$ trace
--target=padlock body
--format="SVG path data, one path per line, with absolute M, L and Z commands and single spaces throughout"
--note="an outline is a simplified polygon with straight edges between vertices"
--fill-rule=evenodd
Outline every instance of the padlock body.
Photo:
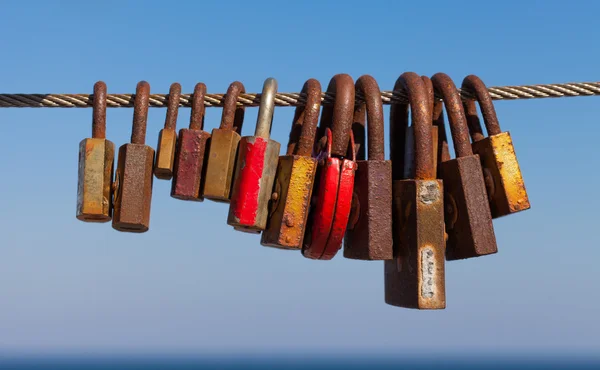
M 479 155 L 484 172 L 484 176 L 491 176 L 486 182 L 492 217 L 496 218 L 525 210 L 531 208 L 519 165 L 517 159 L 511 137 L 508 131 L 485 138 L 472 144 L 473 152 Z
M 356 221 L 355 225 L 349 225 L 344 242 L 344 257 L 352 259 L 367 260 L 391 260 L 393 255 L 392 220 L 392 166 L 390 160 L 357 160 L 358 167 L 355 175 L 354 188 L 357 204 L 353 205 L 353 212 L 357 212 Z
M 203 172 L 205 160 L 205 153 L 210 137 L 209 133 L 201 130 L 181 129 L 179 135 L 174 166 L 174 171 L 171 190 L 171 196 L 177 199 L 195 201 L 202 201 Z
M 385 261 L 384 287 L 386 303 L 399 307 L 425 309 L 442 309 L 446 307 L 445 290 L 445 263 L 444 259 L 445 247 L 443 186 L 441 180 L 402 180 L 393 182 L 393 202 L 395 259 Z
M 445 192 L 444 196 L 446 231 L 448 235 L 446 254 L 447 260 L 453 260 L 469 258 L 496 253 L 497 249 L 496 240 L 480 162 L 478 154 L 452 159 L 441 163 L 442 178 Z
M 135 232 L 140 233 L 148 230 L 150 221 L 150 211 L 152 194 L 154 151 L 150 146 L 139 144 L 125 144 L 119 148 L 118 162 L 115 180 L 115 192 L 113 221 L 112 226 L 117 230 L 127 232 Z
M 229 202 L 233 180 L 240 136 L 237 132 L 231 130 L 213 129 L 207 159 L 203 192 L 204 198 L 221 202 Z
M 250 232 L 259 232 L 265 229 L 268 215 L 268 205 L 271 198 L 277 168 L 280 146 L 278 142 L 267 138 L 252 136 L 240 139 L 235 177 L 228 218 L 228 224 L 239 230 Z
M 261 236 L 261 244 L 284 249 L 301 249 L 309 210 L 317 164 L 317 159 L 309 157 L 294 155 L 279 156 L 279 159 L 275 183 L 273 190 L 276 198 L 271 201 L 270 212 L 266 228 Z
M 335 213 L 341 169 L 341 160 L 337 158 L 328 158 L 318 165 L 314 188 L 316 192 L 314 199 L 314 205 L 310 208 L 303 246 L 302 253 L 304 257 L 314 259 L 321 259 L 326 247 L 333 223 Z
M 166 180 L 170 180 L 173 176 L 174 162 L 176 150 L 177 135 L 175 129 L 162 129 L 159 134 L 156 156 L 156 161 L 154 169 L 154 173 L 157 178 Z
M 107 222 L 111 220 L 112 206 L 112 184 L 114 165 L 114 157 L 115 147 L 113 143 L 105 139 L 88 138 L 81 141 L 79 147 L 78 189 L 77 194 L 77 204 L 76 215 L 77 219 L 87 222 Z

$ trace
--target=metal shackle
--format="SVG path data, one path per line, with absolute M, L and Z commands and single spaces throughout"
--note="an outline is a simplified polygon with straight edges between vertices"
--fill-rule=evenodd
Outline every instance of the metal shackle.
M 134 103 L 134 108 L 133 123 L 131 139 L 131 144 L 145 144 L 146 131 L 147 125 L 147 120 L 149 104 L 150 86 L 148 82 L 144 81 L 140 81 L 137 85 Z
M 501 130 L 491 96 L 486 86 L 480 78 L 474 75 L 469 75 L 463 80 L 461 89 L 473 93 L 480 107 L 488 136 L 500 134 Z M 484 138 L 481 126 L 479 122 L 475 101 L 470 99 L 462 103 L 466 112 L 468 125 L 470 130 L 471 136 L 474 141 L 478 141 Z
M 448 75 L 441 73 L 437 73 L 432 78 L 434 89 L 439 92 L 442 97 L 447 113 L 453 142 L 455 151 L 457 157 L 464 157 L 473 155 L 466 118 L 460 96 L 455 85 Z
M 355 89 L 353 79 L 347 74 L 336 74 L 330 81 L 326 93 L 335 95 L 334 104 L 323 107 L 320 126 L 318 131 L 320 137 L 325 136 L 325 129 L 329 127 L 332 132 L 333 141 L 331 144 L 331 154 L 340 157 L 345 157 L 347 154 L 348 144 L 350 140 L 355 100 Z
M 404 72 L 398 79 L 396 85 L 400 84 L 405 90 L 409 102 L 414 134 L 414 144 L 415 152 L 414 156 L 415 166 L 415 172 L 414 179 L 419 180 L 426 180 L 435 179 L 436 175 L 434 169 L 434 159 L 432 143 L 431 124 L 432 113 L 429 108 L 429 101 L 427 91 L 424 83 L 420 76 L 413 72 Z
M 93 105 L 92 137 L 92 138 L 105 139 L 106 137 L 106 118 L 107 96 L 107 86 L 103 81 L 99 81 L 94 84 Z
M 375 79 L 369 75 L 362 75 L 357 81 L 355 85 L 356 93 L 362 95 L 363 101 L 362 105 L 366 106 L 366 118 L 368 149 L 368 160 L 385 160 L 384 139 L 384 124 L 383 103 L 381 97 L 381 91 Z M 358 109 L 362 110 L 360 106 Z M 362 160 L 363 158 L 357 158 Z
M 269 138 L 271 129 L 275 106 L 274 103 L 277 90 L 277 81 L 273 78 L 267 78 L 264 83 L 263 86 L 255 131 L 254 136 L 265 138 Z
M 206 85 L 203 83 L 197 83 L 195 86 L 193 95 L 192 99 L 192 103 L 190 117 L 189 129 L 194 130 L 203 130 L 205 113 L 205 107 L 204 100 L 207 89 Z
M 167 109 L 165 122 L 164 129 L 168 129 L 175 130 L 176 128 L 177 119 L 181 93 L 181 86 L 178 82 L 171 84 L 170 88 L 167 103 Z
M 286 154 L 289 155 L 310 156 L 313 150 L 320 110 L 321 104 L 321 96 L 322 90 L 319 81 L 311 78 L 305 82 L 300 94 L 305 96 L 306 104 L 302 106 L 298 106 L 295 110 L 294 117 Z
M 223 110 L 219 129 L 234 131 L 241 135 L 243 122 L 245 111 L 245 106 L 238 106 L 237 101 L 238 97 L 245 92 L 245 87 L 241 82 L 237 81 L 231 83 L 227 90 L 224 100 L 223 106 Z

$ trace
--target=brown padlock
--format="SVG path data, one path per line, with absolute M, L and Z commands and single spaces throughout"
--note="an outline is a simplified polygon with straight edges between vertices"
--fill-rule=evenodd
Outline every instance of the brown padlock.
M 86 222 L 107 222 L 111 220 L 112 212 L 112 185 L 115 147 L 113 143 L 106 139 L 106 100 L 107 90 L 105 82 L 99 81 L 94 85 L 93 109 L 92 138 L 83 139 L 79 145 L 78 185 L 76 218 Z
M 444 184 L 444 190 L 446 231 L 448 235 L 446 255 L 447 260 L 455 260 L 481 256 L 497 252 L 496 240 L 479 157 L 472 151 L 466 119 L 460 96 L 453 82 L 446 74 L 438 73 L 431 78 L 435 88 L 443 98 L 449 120 L 456 158 L 441 163 L 441 174 Z
M 363 102 L 355 110 L 355 122 L 365 119 L 361 117 L 356 117 L 356 110 L 362 112 L 363 117 L 366 109 L 368 136 L 368 161 L 364 157 L 364 150 L 359 151 L 358 168 L 355 174 L 352 208 L 352 212 L 344 241 L 344 258 L 367 260 L 388 260 L 393 258 L 392 237 L 392 164 L 390 160 L 385 160 L 384 147 L 384 124 L 383 107 L 380 90 L 374 78 L 368 75 L 359 77 L 355 85 L 356 93 L 363 96 Z M 364 148 L 364 135 L 359 135 L 363 137 L 360 147 Z
M 203 129 L 205 108 L 204 99 L 206 92 L 206 85 L 202 83 L 198 83 L 195 87 L 193 96 L 189 129 L 180 129 L 177 145 L 171 193 L 172 197 L 183 200 L 202 201 L 203 170 L 205 161 L 205 154 L 211 135 Z
M 308 79 L 300 92 L 306 96 L 306 104 L 296 108 L 287 149 L 287 155 L 279 157 L 276 179 L 274 184 L 267 227 L 263 232 L 261 238 L 261 244 L 284 249 L 301 249 L 305 231 L 317 165 L 317 159 L 311 156 L 313 149 L 321 102 L 321 85 L 316 79 Z
M 170 180 L 173 175 L 174 160 L 176 151 L 176 144 L 177 140 L 176 125 L 181 92 L 181 87 L 179 83 L 173 83 L 170 87 L 167 103 L 167 109 L 164 127 L 160 132 L 157 147 L 154 171 L 155 176 L 160 179 L 166 180 Z
M 395 260 L 385 261 L 384 271 L 385 283 L 385 300 L 388 304 L 403 307 L 425 309 L 445 309 L 445 276 L 444 255 L 445 249 L 443 187 L 441 180 L 437 180 L 434 168 L 434 156 L 431 133 L 432 102 L 428 96 L 428 91 L 422 79 L 416 73 L 406 72 L 397 80 L 394 89 L 404 88 L 410 105 L 414 136 L 414 153 L 406 151 L 404 158 L 409 158 L 416 163 L 405 169 L 406 175 L 404 180 L 393 179 L 394 238 Z M 400 141 L 395 147 L 394 155 L 399 153 Z M 398 133 L 407 128 L 397 127 L 393 132 Z M 399 139 L 391 136 L 391 143 Z M 398 107 L 402 110 L 408 107 Z
M 245 92 L 244 85 L 240 82 L 236 81 L 231 84 L 227 90 L 223 106 L 223 110 L 220 127 L 212 130 L 211 141 L 210 148 L 207 155 L 206 169 L 204 182 L 203 193 L 204 198 L 215 201 L 224 202 L 230 202 L 231 192 L 239 142 L 241 138 L 241 133 L 244 115 L 244 106 L 237 106 L 237 100 L 240 94 Z
M 492 217 L 496 218 L 529 209 L 530 205 L 520 168 L 518 163 L 510 133 L 501 131 L 495 109 L 489 92 L 480 78 L 474 75 L 470 75 L 463 80 L 462 89 L 473 93 L 481 109 L 488 137 L 483 135 L 476 108 L 475 101 L 469 100 L 463 102 L 471 135 L 473 152 L 479 155 L 484 174 L 485 181 Z
M 139 233 L 147 231 L 149 227 L 153 176 L 154 150 L 149 146 L 145 145 L 146 128 L 149 102 L 150 86 L 146 81 L 142 81 L 137 84 L 134 106 L 133 126 L 130 144 L 125 144 L 119 148 L 118 163 L 115 180 L 114 214 L 112 225 L 114 229 L 125 232 L 134 232 Z

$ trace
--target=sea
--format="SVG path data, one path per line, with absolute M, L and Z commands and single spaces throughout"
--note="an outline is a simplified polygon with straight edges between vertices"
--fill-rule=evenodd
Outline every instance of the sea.
M 312 370 L 331 369 L 341 370 L 412 369 L 418 370 L 433 369 L 459 369 L 463 370 L 480 369 L 527 369 L 531 370 L 544 369 L 554 370 L 565 369 L 600 369 L 600 357 L 574 357 L 541 356 L 517 356 L 473 357 L 469 356 L 442 358 L 411 357 L 407 358 L 356 357 L 306 358 L 299 357 L 281 358 L 269 358 L 211 357 L 207 358 L 185 357 L 116 357 L 87 357 L 83 356 L 73 357 L 0 357 L 0 369 L 23 370 L 82 370 L 86 369 L 97 370 L 136 370 L 140 369 L 165 370 L 217 369 L 228 370 L 246 369 L 259 370 L 286 369 L 293 370 L 308 369 Z

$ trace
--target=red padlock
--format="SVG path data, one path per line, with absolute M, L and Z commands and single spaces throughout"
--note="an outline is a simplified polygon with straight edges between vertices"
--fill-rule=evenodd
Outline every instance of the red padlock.
M 351 128 L 353 116 L 355 95 L 354 83 L 349 75 L 339 74 L 332 78 L 328 87 L 327 92 L 335 95 L 335 102 L 333 106 L 324 107 L 322 115 L 320 131 L 325 130 L 326 149 L 319 154 L 320 160 L 318 179 L 315 185 L 316 193 L 314 200 L 314 205 L 309 215 L 309 227 L 306 234 L 303 249 L 303 255 L 308 258 L 315 259 L 332 259 L 341 247 L 350 214 L 354 181 L 354 174 L 357 166 L 354 160 L 355 150 L 352 138 Z M 346 158 L 349 140 L 352 142 L 351 153 L 352 161 Z

